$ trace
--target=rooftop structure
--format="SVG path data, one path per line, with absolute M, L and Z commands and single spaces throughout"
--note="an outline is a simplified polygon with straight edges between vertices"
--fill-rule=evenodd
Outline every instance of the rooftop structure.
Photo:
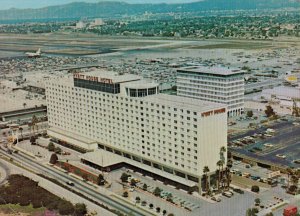
M 213 67 L 194 66 L 190 67 L 186 67 L 178 69 L 177 74 L 177 95 L 207 101 L 225 104 L 228 106 L 228 116 L 235 116 L 243 113 L 244 107 L 244 72 L 240 70 L 236 69 L 231 69 L 223 67 Z

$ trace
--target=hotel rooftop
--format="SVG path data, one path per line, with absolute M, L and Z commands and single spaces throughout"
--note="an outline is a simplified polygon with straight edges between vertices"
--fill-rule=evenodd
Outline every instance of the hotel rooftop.
M 212 67 L 198 66 L 192 66 L 190 67 L 185 67 L 178 69 L 178 72 L 189 72 L 203 74 L 210 74 L 224 76 L 230 75 L 243 74 L 244 72 L 243 70 L 230 68 L 226 67 L 216 66 Z

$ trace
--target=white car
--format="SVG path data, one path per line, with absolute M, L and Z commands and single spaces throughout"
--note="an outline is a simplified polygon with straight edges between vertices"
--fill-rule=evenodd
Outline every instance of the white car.
M 286 155 L 281 154 L 278 154 L 275 156 L 283 159 L 287 158 L 286 157 Z
M 265 143 L 264 146 L 267 147 L 273 147 L 273 145 L 269 143 Z

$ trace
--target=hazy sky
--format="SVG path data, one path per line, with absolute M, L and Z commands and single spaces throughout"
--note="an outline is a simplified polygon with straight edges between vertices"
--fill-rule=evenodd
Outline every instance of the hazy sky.
M 78 2 L 95 2 L 104 1 L 102 0 L 0 0 L 0 10 L 12 8 L 38 8 L 47 6 L 52 5 L 64 4 L 73 2 L 77 1 Z M 160 2 L 169 3 L 185 3 L 195 1 L 197 0 L 119 0 L 117 1 L 122 1 L 130 3 L 162 3 Z M 112 1 L 110 0 L 105 0 L 108 1 Z

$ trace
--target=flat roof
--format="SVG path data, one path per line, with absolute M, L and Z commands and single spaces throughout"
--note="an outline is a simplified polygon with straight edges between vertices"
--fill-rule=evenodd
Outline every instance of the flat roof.
M 126 83 L 125 86 L 125 87 L 133 89 L 142 89 L 155 88 L 159 86 L 159 84 L 152 81 L 150 80 L 144 79 L 142 80 L 134 81 Z
M 288 97 L 293 98 L 299 99 L 300 97 L 300 88 L 290 87 L 283 86 L 279 86 L 271 89 L 266 89 L 261 93 L 265 93 L 275 95 Z
M 123 162 L 140 168 L 147 171 L 164 177 L 177 182 L 191 187 L 196 185 L 198 184 L 190 180 L 186 179 L 180 177 L 163 171 L 152 167 L 133 160 L 121 156 L 101 149 L 99 149 L 92 152 L 86 153 L 80 156 L 81 158 L 98 165 L 102 167 L 105 167 L 114 165 Z
M 100 150 L 96 150 L 93 152 L 86 153 L 84 154 L 79 156 L 80 158 L 96 164 L 102 167 L 107 167 L 124 162 L 123 158 L 115 154 L 99 149 Z
M 223 104 L 195 99 L 187 97 L 178 96 L 174 95 L 160 94 L 156 94 L 158 95 L 153 95 L 145 97 L 144 96 L 142 100 L 155 103 L 160 103 L 158 104 L 169 106 L 173 106 L 177 108 L 180 108 L 192 110 L 198 112 L 209 111 L 215 109 L 221 108 L 225 108 L 228 107 L 224 104 Z
M 180 72 L 189 72 L 203 74 L 209 74 L 225 76 L 230 75 L 244 74 L 244 71 L 236 68 L 223 67 L 219 66 L 208 67 L 202 66 L 192 66 L 188 67 L 184 67 L 177 70 Z
M 110 79 L 111 79 L 113 83 L 121 83 L 140 80 L 143 78 L 137 75 L 131 74 L 119 74 L 115 72 L 106 70 L 104 69 L 98 69 L 94 71 L 84 72 L 78 73 L 80 74 L 89 76 L 93 76 L 101 78 Z
M 76 141 L 83 142 L 85 144 L 92 144 L 96 143 L 96 141 L 88 138 L 86 137 L 81 136 L 75 133 L 71 133 L 71 132 L 65 130 L 61 130 L 53 127 L 49 128 L 48 130 L 65 137 L 71 139 L 78 140 Z

